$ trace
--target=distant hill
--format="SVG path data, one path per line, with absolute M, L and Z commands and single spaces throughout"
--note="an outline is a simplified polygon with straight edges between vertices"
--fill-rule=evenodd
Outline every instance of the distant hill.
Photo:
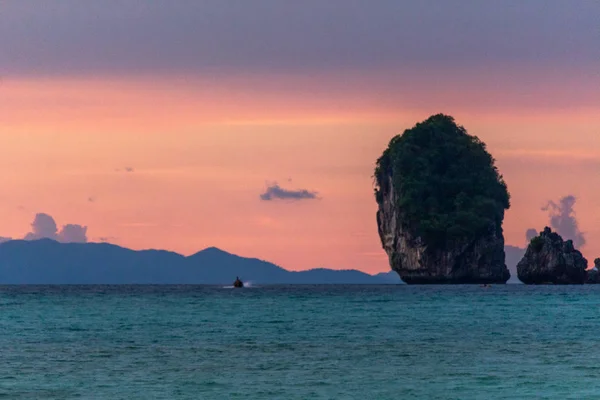
M 137 251 L 106 243 L 61 243 L 48 239 L 31 241 L 15 240 L 0 244 L 0 284 L 231 284 L 237 275 L 244 281 L 256 284 L 395 284 L 402 283 L 397 274 L 393 272 L 371 275 L 355 270 L 331 270 L 322 268 L 296 272 L 286 270 L 272 263 L 253 258 L 241 257 L 213 247 L 208 248 L 188 257 L 172 252 L 161 250 L 149 250 Z
M 511 276 L 507 283 L 522 283 L 517 276 L 517 269 L 516 267 L 519 261 L 521 260 L 525 253 L 525 249 L 514 246 L 506 245 L 505 248 L 505 262 L 510 272 Z
M 17 240 L 0 243 L 0 284 L 217 284 L 231 284 L 237 275 L 245 281 L 257 284 L 399 284 L 403 283 L 396 272 L 392 271 L 372 275 L 356 270 L 335 270 L 320 268 L 303 271 L 289 271 L 269 262 L 253 258 L 240 257 L 214 247 L 208 248 L 188 257 L 172 252 L 161 250 L 149 250 L 137 251 L 106 243 L 61 243 L 48 239 L 32 241 Z M 511 278 L 507 283 L 521 283 L 517 278 L 516 265 L 523 255 L 526 249 L 507 245 L 505 249 L 506 263 L 511 273 Z

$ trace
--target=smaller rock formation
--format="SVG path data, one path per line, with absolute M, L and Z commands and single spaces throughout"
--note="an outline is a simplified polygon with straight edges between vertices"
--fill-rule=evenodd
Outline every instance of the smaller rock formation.
M 586 279 L 585 283 L 588 284 L 600 284 L 600 258 L 596 258 L 594 261 L 594 268 L 590 270 L 586 271 Z
M 586 275 L 587 261 L 578 250 L 575 249 L 571 240 L 563 241 L 562 237 L 553 231 L 547 226 L 540 234 L 532 239 L 522 260 L 518 263 L 517 268 L 518 277 L 524 284 L 583 284 L 586 280 Z

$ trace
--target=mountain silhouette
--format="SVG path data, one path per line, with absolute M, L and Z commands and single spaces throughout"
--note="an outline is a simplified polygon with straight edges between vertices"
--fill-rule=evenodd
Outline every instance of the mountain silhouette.
M 522 283 L 517 276 L 517 265 L 524 255 L 526 249 L 510 245 L 506 245 L 504 249 L 505 251 L 505 262 L 509 271 L 511 275 L 510 280 L 506 283 Z
M 211 247 L 187 257 L 177 253 L 161 250 L 147 250 L 137 251 L 106 243 L 60 243 L 50 239 L 42 239 L 33 241 L 17 240 L 0 243 L 0 284 L 231 284 L 237 275 L 246 282 L 257 284 L 374 284 L 403 283 L 395 272 L 372 275 L 356 270 L 335 270 L 320 268 L 304 271 L 289 271 L 269 262 L 253 258 L 240 257 L 217 248 Z

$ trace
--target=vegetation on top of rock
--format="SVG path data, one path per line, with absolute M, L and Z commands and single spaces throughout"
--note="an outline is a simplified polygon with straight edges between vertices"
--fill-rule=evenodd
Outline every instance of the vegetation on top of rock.
M 542 237 L 541 236 L 537 236 L 533 238 L 532 238 L 530 242 L 530 244 L 535 251 L 537 252 L 541 251 L 542 248 L 544 244 L 544 241 Z
M 475 136 L 469 135 L 463 127 L 456 124 L 452 116 L 437 114 L 394 137 L 388 147 L 377 161 L 374 175 L 376 200 L 381 203 L 390 189 L 390 176 L 395 191 L 400 222 L 416 237 L 421 237 L 429 247 L 444 248 L 453 243 L 471 240 L 493 229 L 501 229 L 504 211 L 510 207 L 510 198 L 506 185 L 484 143 Z

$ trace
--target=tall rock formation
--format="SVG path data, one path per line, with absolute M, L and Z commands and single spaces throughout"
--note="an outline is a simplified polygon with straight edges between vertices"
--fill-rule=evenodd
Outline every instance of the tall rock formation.
M 587 276 L 587 261 L 578 250 L 575 249 L 571 240 L 563 241 L 562 237 L 553 231 L 547 226 L 540 234 L 532 239 L 522 260 L 518 263 L 517 268 L 518 276 L 521 281 L 526 284 L 583 284 Z
M 510 207 L 509 196 L 504 181 L 494 165 L 494 160 L 477 137 L 469 135 L 463 127 L 456 125 L 452 117 L 438 114 L 393 138 L 377 162 L 375 173 L 378 230 L 382 245 L 388 255 L 391 268 L 396 271 L 405 282 L 410 284 L 441 283 L 505 283 L 511 276 L 505 264 L 504 241 L 502 230 L 504 211 Z

